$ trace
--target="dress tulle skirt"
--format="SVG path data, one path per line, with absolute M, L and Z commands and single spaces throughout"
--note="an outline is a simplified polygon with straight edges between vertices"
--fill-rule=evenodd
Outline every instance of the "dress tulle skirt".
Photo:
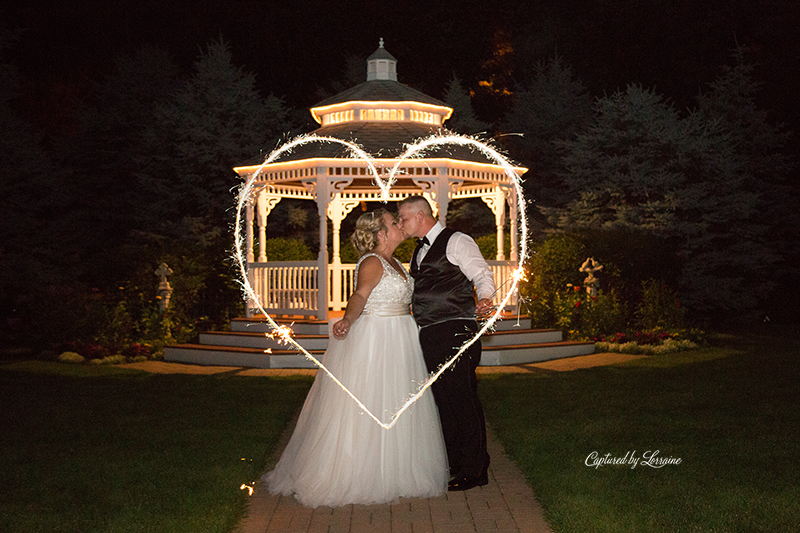
M 370 417 L 323 371 L 319 371 L 306 399 L 293 434 L 275 469 L 264 476 L 269 492 L 287 495 L 294 493 L 299 502 L 309 507 L 392 502 L 400 497 L 430 497 L 446 492 L 449 477 L 446 454 L 438 413 L 430 389 L 405 412 L 391 429 L 385 430 Z M 391 417 L 428 376 L 418 342 L 417 328 L 411 315 L 384 317 L 363 315 L 352 325 L 349 335 L 343 341 L 332 338 L 321 362 L 384 423 L 389 423 Z

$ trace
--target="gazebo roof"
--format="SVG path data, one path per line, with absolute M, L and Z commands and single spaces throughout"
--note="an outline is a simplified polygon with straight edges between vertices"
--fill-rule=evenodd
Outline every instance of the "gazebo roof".
M 373 158 L 387 160 L 397 159 L 407 150 L 407 146 L 427 138 L 448 133 L 443 124 L 451 115 L 454 110 L 444 102 L 396 81 L 396 59 L 384 48 L 382 38 L 379 47 L 367 60 L 367 81 L 320 102 L 309 110 L 320 127 L 310 133 L 318 137 L 328 137 L 353 143 L 359 146 Z M 296 167 L 306 161 L 331 160 L 346 160 L 352 158 L 349 150 L 340 143 L 311 142 L 299 144 L 270 164 L 270 168 Z M 438 161 L 437 165 L 489 165 L 497 168 L 497 162 L 470 146 L 446 143 L 416 155 L 415 160 Z M 255 166 L 237 167 L 236 171 L 243 175 L 255 169 Z
M 420 139 L 445 132 L 441 127 L 412 122 L 369 122 L 356 121 L 320 127 L 311 133 L 321 137 L 331 137 L 356 143 L 368 153 L 377 158 L 392 159 L 400 156 L 405 150 L 405 146 Z M 280 158 L 277 162 L 295 161 L 316 158 L 349 158 L 350 154 L 345 147 L 337 143 L 309 143 L 297 147 L 290 153 Z M 425 152 L 425 159 L 448 158 L 481 163 L 494 163 L 483 155 L 467 147 L 454 145 L 441 147 Z
M 401 102 L 417 102 L 440 106 L 447 106 L 444 102 L 423 93 L 417 90 L 392 80 L 371 80 L 358 85 L 326 99 L 316 104 L 312 110 L 319 107 L 354 101 L 378 101 Z
M 383 60 L 396 61 L 396 58 L 389 53 L 384 47 L 384 41 L 382 37 L 379 41 L 379 48 L 370 56 L 367 59 L 368 62 L 374 60 Z

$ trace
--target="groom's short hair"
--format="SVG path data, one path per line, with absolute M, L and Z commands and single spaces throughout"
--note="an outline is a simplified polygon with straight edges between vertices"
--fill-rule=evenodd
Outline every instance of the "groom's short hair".
M 421 212 L 429 217 L 433 217 L 433 213 L 432 208 L 430 204 L 426 198 L 420 195 L 414 195 L 406 198 L 400 202 L 398 209 L 406 205 Z

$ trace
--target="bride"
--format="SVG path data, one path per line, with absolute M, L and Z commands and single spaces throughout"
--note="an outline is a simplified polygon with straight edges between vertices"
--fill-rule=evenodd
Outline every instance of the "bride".
M 295 495 L 299 502 L 310 507 L 386 503 L 401 497 L 428 497 L 443 494 L 447 489 L 449 473 L 438 413 L 431 393 L 427 390 L 387 431 L 377 424 L 324 372 L 320 370 L 309 392 L 293 434 L 276 467 L 263 478 L 271 494 Z M 393 216 L 383 208 L 359 217 L 351 240 L 362 255 L 356 267 L 356 288 L 347 305 L 344 318 L 333 325 L 333 335 L 321 362 L 377 417 L 385 424 L 428 376 L 419 343 L 417 327 L 408 310 L 414 281 L 392 254 L 404 238 Z

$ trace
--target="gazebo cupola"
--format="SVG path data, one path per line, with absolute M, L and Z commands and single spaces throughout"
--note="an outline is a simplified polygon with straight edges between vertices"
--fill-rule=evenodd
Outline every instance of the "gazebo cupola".
M 452 114 L 453 110 L 442 102 L 401 84 L 397 82 L 396 59 L 384 49 L 381 38 L 380 47 L 367 59 L 367 82 L 341 93 L 318 104 L 310 110 L 314 119 L 323 127 L 347 122 L 409 122 L 437 126 L 441 126 Z
M 330 311 L 341 311 L 352 291 L 354 265 L 340 263 L 340 230 L 342 221 L 360 202 L 380 201 L 381 191 L 371 178 L 367 163 L 351 158 L 345 147 L 338 143 L 313 142 L 299 145 L 274 163 L 239 167 L 234 170 L 247 181 L 258 171 L 254 184 L 256 191 L 246 213 L 246 239 L 248 275 L 264 309 L 273 314 L 315 315 L 324 321 Z M 446 133 L 443 125 L 454 110 L 444 103 L 397 81 L 397 60 L 385 49 L 382 38 L 378 48 L 367 60 L 367 81 L 322 101 L 309 110 L 319 126 L 312 134 L 358 143 L 372 158 L 379 172 L 388 173 L 401 157 L 406 145 L 423 138 Z M 498 256 L 491 263 L 497 280 L 507 279 L 517 262 L 517 208 L 514 187 L 501 166 L 469 148 L 452 145 L 426 152 L 425 157 L 403 160 L 388 200 L 399 201 L 411 195 L 424 195 L 441 221 L 445 221 L 449 202 L 454 199 L 481 198 L 495 214 Z M 320 218 L 320 252 L 317 262 L 270 262 L 266 256 L 267 219 L 271 210 L 283 197 L 316 201 Z M 507 214 L 511 225 L 510 261 L 506 260 L 503 242 Z M 328 251 L 328 218 L 332 228 L 332 251 Z M 527 169 L 518 166 L 515 170 L 521 176 Z M 504 296 L 501 290 L 496 296 L 499 302 Z
M 379 42 L 379 47 L 367 60 L 367 81 L 378 80 L 386 80 L 397 81 L 397 76 L 396 67 L 397 61 L 384 47 L 384 42 L 382 37 Z

